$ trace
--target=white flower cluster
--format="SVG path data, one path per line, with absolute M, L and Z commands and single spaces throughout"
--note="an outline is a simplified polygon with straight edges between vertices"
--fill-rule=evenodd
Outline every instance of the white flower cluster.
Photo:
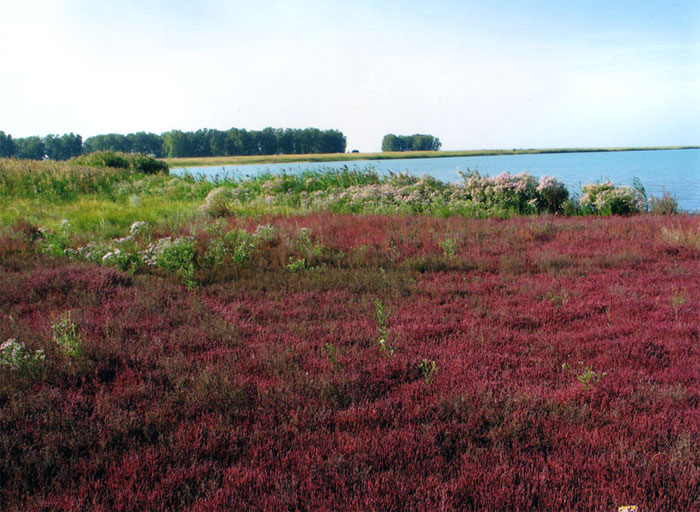
M 252 235 L 262 242 L 270 242 L 274 240 L 277 236 L 277 231 L 275 227 L 269 224 L 264 225 L 258 225 Z
M 526 172 L 522 172 L 516 175 L 514 175 L 508 172 L 504 172 L 490 180 L 496 192 L 503 194 L 519 194 L 531 196 L 537 185 L 535 178 Z
M 102 258 L 102 262 L 106 264 L 109 264 L 118 258 L 122 253 L 122 252 L 119 248 L 115 248 L 115 249 L 106 253 Z
M 101 243 L 91 242 L 83 246 L 76 249 L 67 249 L 67 254 L 81 258 L 90 261 L 111 265 L 117 264 L 122 256 L 129 250 L 127 244 L 133 243 L 136 237 L 145 233 L 149 227 L 146 221 L 135 221 L 130 227 L 130 233 L 128 236 L 114 239 L 108 243 Z
M 45 354 L 43 350 L 36 350 L 33 354 L 27 350 L 23 343 L 18 342 L 16 338 L 10 338 L 0 346 L 0 367 L 5 367 L 14 370 L 28 367 L 41 361 L 45 360 Z
M 476 171 L 472 172 L 460 173 L 463 179 L 461 190 L 456 191 L 453 195 L 472 204 L 488 208 L 501 207 L 505 209 L 513 208 L 521 210 L 526 206 L 535 206 L 530 201 L 536 198 L 536 189 L 537 183 L 534 177 L 525 172 L 515 175 L 505 172 L 493 178 L 482 176 Z
M 148 226 L 147 222 L 143 221 L 135 221 L 130 227 L 130 235 L 132 236 L 136 236 L 142 233 L 146 230 Z
M 164 238 L 158 239 L 148 244 L 148 245 L 143 251 L 139 251 L 138 254 L 140 258 L 146 265 L 153 266 L 158 266 L 164 254 L 171 248 L 177 248 L 184 244 L 188 244 L 193 241 L 193 237 L 180 237 L 173 240 L 172 237 L 166 237 Z
M 440 188 L 432 178 L 425 178 L 397 179 L 389 183 L 377 184 L 355 185 L 345 188 L 338 188 L 327 190 L 321 190 L 310 193 L 306 192 L 301 193 L 301 206 L 311 209 L 325 209 L 339 203 L 371 210 L 400 210 L 404 208 L 421 211 L 427 209 L 437 201 L 444 201 L 446 189 Z
M 547 209 L 551 212 L 558 212 L 562 204 L 568 197 L 569 193 L 564 184 L 552 177 L 543 176 L 538 180 L 527 172 L 522 172 L 515 175 L 505 172 L 493 178 L 482 176 L 477 171 L 459 172 L 464 182 L 454 191 L 451 198 L 463 200 L 470 204 L 487 208 L 498 208 L 513 209 L 523 212 L 535 212 Z
M 91 242 L 76 249 L 69 249 L 68 254 L 90 261 L 102 261 L 103 257 L 110 251 L 105 245 L 95 242 Z

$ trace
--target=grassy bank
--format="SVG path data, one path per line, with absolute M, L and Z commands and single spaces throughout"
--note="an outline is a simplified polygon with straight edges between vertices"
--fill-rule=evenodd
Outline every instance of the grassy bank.
M 657 150 L 688 149 L 698 149 L 700 146 L 659 146 L 657 147 L 628 147 L 606 148 L 561 148 L 539 149 L 484 150 L 444 151 L 417 151 L 395 152 L 359 153 L 307 154 L 297 155 L 278 155 L 244 156 L 189 158 L 178 158 L 164 159 L 172 168 L 259 164 L 322 162 L 368 160 L 454 157 L 507 155 L 526 154 L 595 152 Z
M 616 187 L 609 184 L 585 185 L 583 197 L 573 196 L 557 179 L 545 177 L 538 180 L 526 174 L 512 175 L 506 173 L 493 178 L 481 176 L 476 172 L 464 173 L 461 183 L 449 184 L 432 179 L 414 177 L 403 174 L 380 175 L 370 168 L 302 172 L 294 175 L 265 174 L 247 179 L 219 179 L 212 181 L 201 177 L 169 175 L 163 172 L 147 173 L 130 169 L 86 166 L 81 160 L 66 163 L 0 160 L 0 223 L 6 226 L 25 223 L 55 231 L 65 222 L 72 226 L 72 236 L 83 236 L 101 240 L 125 236 L 133 222 L 146 221 L 152 226 L 185 227 L 192 222 L 205 222 L 211 217 L 279 215 L 296 215 L 322 212 L 364 214 L 411 214 L 474 217 L 505 217 L 549 213 L 569 215 L 632 213 L 651 209 L 664 212 L 675 211 L 673 198 L 646 198 L 642 188 Z

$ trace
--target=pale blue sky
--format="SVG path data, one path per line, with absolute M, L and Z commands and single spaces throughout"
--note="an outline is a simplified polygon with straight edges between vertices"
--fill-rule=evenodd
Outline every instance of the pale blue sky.
M 444 149 L 700 144 L 700 1 L 453 1 L 380 1 L 260 0 L 242 1 L 124 0 L 3 0 L 0 6 L 0 129 L 17 137 L 72 132 L 88 137 L 99 133 L 209 128 L 319 127 L 340 129 L 348 137 L 348 149 L 378 150 L 384 133 L 430 133 L 441 138 Z

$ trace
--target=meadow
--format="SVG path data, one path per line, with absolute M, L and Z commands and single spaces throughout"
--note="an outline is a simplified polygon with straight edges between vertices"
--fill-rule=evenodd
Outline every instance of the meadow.
M 552 180 L 537 184 L 523 175 L 488 179 L 469 172 L 459 187 L 423 179 L 350 171 L 213 182 L 136 169 L 4 160 L 0 166 L 0 510 L 612 510 L 634 504 L 642 511 L 700 509 L 700 271 L 700 221 L 642 197 L 643 189 L 590 188 L 587 197 L 570 197 Z

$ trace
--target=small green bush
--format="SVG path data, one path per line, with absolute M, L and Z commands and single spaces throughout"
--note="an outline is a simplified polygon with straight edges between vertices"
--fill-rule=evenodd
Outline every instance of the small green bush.
M 207 195 L 204 202 L 200 207 L 201 211 L 211 217 L 215 218 L 229 216 L 232 212 L 231 207 L 234 200 L 234 196 L 230 187 L 218 187 L 211 190 Z
M 0 368 L 6 368 L 11 370 L 15 370 L 33 372 L 37 370 L 39 366 L 45 359 L 45 354 L 43 350 L 38 350 L 33 353 L 26 349 L 23 343 L 18 342 L 16 338 L 10 338 L 0 346 Z
M 193 288 L 197 285 L 194 279 L 196 247 L 194 240 L 182 238 L 179 238 L 171 242 L 163 244 L 162 249 L 157 258 L 157 266 L 176 273 L 181 277 L 188 288 Z
M 82 352 L 81 342 L 82 342 L 80 334 L 78 333 L 77 326 L 72 319 L 70 312 L 64 312 L 52 325 L 53 335 L 53 339 L 63 353 L 70 358 L 76 358 L 80 356 Z

